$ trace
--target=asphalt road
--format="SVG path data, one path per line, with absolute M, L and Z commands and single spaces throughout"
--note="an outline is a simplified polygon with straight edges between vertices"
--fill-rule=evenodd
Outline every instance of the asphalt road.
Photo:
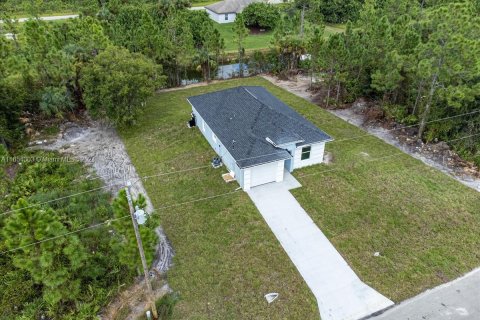
M 50 21 L 57 20 L 62 20 L 67 19 L 76 18 L 80 15 L 76 14 L 72 14 L 74 15 L 69 15 L 51 16 L 39 17 L 40 20 Z M 24 22 L 32 18 L 20 18 L 19 17 L 18 22 Z M 0 19 L 0 23 L 3 23 L 2 19 L 1 21 Z
M 427 291 L 417 296 L 403 302 L 378 316 L 371 318 L 371 320 L 480 320 L 480 267 L 464 276 L 453 281 Z

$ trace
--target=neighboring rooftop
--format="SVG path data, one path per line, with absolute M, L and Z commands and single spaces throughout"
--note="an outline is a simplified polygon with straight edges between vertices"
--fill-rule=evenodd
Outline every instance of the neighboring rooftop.
M 333 140 L 330 136 L 318 128 L 269 92 L 265 88 L 258 86 L 242 86 L 191 97 L 187 99 L 216 135 L 235 160 L 240 168 L 248 167 L 273 161 L 292 158 L 290 153 L 283 149 L 275 147 L 294 143 L 298 146 Z
M 205 6 L 205 8 L 214 12 L 218 14 L 234 13 L 238 13 L 242 12 L 245 7 L 254 2 L 256 2 L 259 0 L 226 0 L 218 2 Z

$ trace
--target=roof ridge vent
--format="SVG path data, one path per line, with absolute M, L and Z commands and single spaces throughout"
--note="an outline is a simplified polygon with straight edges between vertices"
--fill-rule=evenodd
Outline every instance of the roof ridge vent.
M 268 142 L 276 148 L 279 148 L 279 146 L 274 143 L 269 137 L 267 137 L 265 138 L 267 142 Z
M 257 100 L 263 104 L 256 96 L 245 87 L 242 87 L 244 90 Z

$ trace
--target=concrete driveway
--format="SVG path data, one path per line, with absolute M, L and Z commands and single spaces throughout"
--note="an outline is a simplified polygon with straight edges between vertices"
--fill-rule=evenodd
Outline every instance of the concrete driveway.
M 285 171 L 285 181 L 280 183 L 272 183 L 256 187 L 247 192 L 271 229 L 315 296 L 316 297 L 322 320 L 357 320 L 394 305 L 393 302 L 362 282 L 288 190 L 301 185 L 289 173 Z
M 396 320 L 400 319 L 413 320 L 476 320 L 480 319 L 480 268 L 479 268 L 460 278 L 425 292 L 415 297 L 401 303 L 397 306 L 376 317 L 370 320 Z

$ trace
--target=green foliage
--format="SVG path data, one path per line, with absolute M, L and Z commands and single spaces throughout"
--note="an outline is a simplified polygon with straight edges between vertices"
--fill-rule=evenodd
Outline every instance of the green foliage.
M 161 71 L 160 67 L 142 55 L 137 53 L 131 53 L 125 49 L 111 46 L 97 56 L 89 65 L 84 68 L 81 83 L 84 90 L 84 100 L 91 115 L 97 118 L 104 119 L 116 124 L 132 124 L 144 106 L 147 98 L 153 94 L 154 90 L 160 87 L 164 84 L 164 78 L 160 75 Z
M 345 23 L 348 21 L 355 21 L 357 18 L 363 1 L 355 0 L 343 0 L 339 1 L 323 0 L 319 0 L 315 10 L 322 16 L 325 22 L 332 23 Z
M 277 53 L 275 49 L 271 49 L 266 52 L 259 51 L 255 51 L 250 55 L 248 63 L 249 73 L 251 75 L 267 72 L 271 72 L 276 73 L 278 69 L 277 57 Z
M 12 209 L 19 210 L 6 219 L 2 234 L 5 239 L 5 245 L 7 249 L 14 249 L 21 247 L 12 258 L 14 266 L 20 269 L 27 271 L 35 283 L 42 285 L 43 299 L 51 306 L 57 305 L 61 301 L 76 301 L 80 292 L 80 282 L 74 275 L 83 265 L 86 259 L 86 253 L 77 236 L 61 237 L 67 230 L 59 220 L 52 209 L 43 210 L 36 207 L 30 207 L 28 202 L 24 199 L 19 199 Z M 43 240 L 52 237 L 59 237 L 57 241 L 40 242 Z M 68 291 L 68 295 L 63 294 Z
M 103 26 L 101 24 L 97 19 L 88 16 L 77 19 L 70 19 L 55 24 L 53 32 L 57 35 L 60 45 L 67 54 L 74 56 L 76 61 L 81 62 L 88 62 L 100 52 L 104 50 L 111 42 L 107 36 Z
M 53 161 L 59 157 L 57 153 L 36 152 L 15 155 L 26 158 L 21 165 L 17 164 L 17 172 L 14 180 L 7 179 L 7 196 L 0 199 L 0 208 L 4 211 L 9 210 L 12 205 L 22 210 L 0 217 L 0 250 L 4 251 L 22 244 L 29 245 L 35 239 L 39 240 L 59 234 L 59 238 L 23 248 L 6 255 L 0 255 L 0 269 L 2 285 L 0 289 L 0 319 L 35 319 L 47 314 L 56 319 L 93 318 L 98 312 L 99 308 L 107 303 L 117 285 L 131 281 L 134 274 L 119 262 L 118 253 L 113 247 L 112 229 L 107 225 L 90 229 L 65 237 L 61 234 L 99 223 L 112 218 L 113 214 L 110 202 L 110 195 L 101 191 L 87 192 L 82 195 L 48 203 L 47 205 L 25 208 L 25 199 L 31 205 L 41 202 L 45 202 L 75 193 L 87 191 L 100 186 L 99 180 L 87 180 L 87 171 L 79 162 Z M 114 245 L 118 250 L 122 250 L 122 246 Z M 61 300 L 54 303 L 60 296 Z M 27 161 L 28 157 L 34 161 Z
M 174 292 L 175 293 L 170 293 L 165 295 L 160 299 L 156 302 L 157 311 L 158 311 L 159 320 L 168 320 L 172 319 L 175 305 L 181 300 L 181 299 L 178 293 Z
M 173 86 L 177 86 L 181 84 L 181 72 L 191 65 L 192 59 L 195 53 L 194 48 L 194 38 L 192 29 L 188 21 L 189 15 L 184 12 L 172 12 L 161 21 L 161 28 L 162 50 L 159 59 L 160 63 L 164 66 L 166 73 L 168 74 L 169 84 Z
M 208 80 L 212 78 L 211 70 L 217 65 L 220 57 L 224 50 L 224 42 L 219 31 L 215 26 L 215 23 L 211 20 L 206 12 L 196 10 L 198 11 L 190 11 L 188 20 L 191 28 L 195 51 L 195 55 L 192 61 L 194 65 L 199 65 L 202 71 L 205 80 Z
M 1 265 L 0 269 L 7 272 L 0 275 L 0 282 L 2 286 L 0 298 L 0 319 L 8 319 L 8 316 L 16 313 L 20 306 L 22 306 L 34 299 L 37 294 L 34 282 L 29 274 L 24 272 L 12 271 L 14 267 L 10 265 Z
M 480 35 L 478 26 L 480 22 L 476 7 L 469 1 L 458 3 L 439 3 L 422 9 L 418 4 L 408 0 L 396 1 L 390 0 L 382 1 L 368 0 L 364 5 L 355 24 L 348 24 L 345 34 L 341 34 L 330 37 L 326 43 L 319 48 L 320 53 L 314 60 L 315 70 L 326 73 L 326 96 L 323 101 L 328 105 L 332 100 L 332 93 L 336 103 L 352 102 L 360 96 L 369 96 L 382 102 L 388 115 L 394 117 L 398 122 L 419 125 L 418 136 L 428 141 L 435 139 L 447 140 L 470 135 L 475 125 L 472 116 L 429 124 L 429 120 L 453 116 L 477 109 L 480 96 L 480 71 L 478 67 L 480 54 Z M 467 141 L 455 142 L 464 155 L 468 148 L 473 156 L 479 149 L 470 137 Z
M 403 105 L 400 105 L 387 103 L 383 105 L 383 109 L 387 118 L 398 121 L 399 122 L 407 125 L 411 125 L 416 123 L 418 122 L 418 118 L 414 115 L 409 115 L 408 112 Z
M 61 117 L 65 110 L 71 110 L 74 108 L 74 104 L 72 100 L 68 91 L 66 91 L 66 88 L 46 87 L 44 90 L 40 103 L 40 108 L 43 113 L 49 116 L 54 115 Z
M 239 68 L 240 76 L 241 78 L 243 75 L 243 69 L 244 71 L 243 65 L 245 52 L 245 48 L 244 46 L 245 40 L 248 35 L 249 31 L 248 30 L 245 26 L 245 20 L 243 14 L 237 14 L 234 24 L 233 28 L 234 34 L 234 40 L 237 46 L 238 54 L 238 58 L 240 66 Z
M 114 200 L 112 205 L 115 219 L 112 223 L 116 236 L 112 240 L 112 247 L 116 249 L 119 253 L 119 262 L 133 271 L 137 270 L 141 270 L 141 262 L 138 250 L 135 233 L 132 224 L 126 193 L 124 188 Z M 145 252 L 147 263 L 149 266 L 153 261 L 155 250 L 158 240 L 154 229 L 155 227 L 150 218 L 145 225 L 140 225 L 139 229 Z M 137 199 L 133 199 L 134 208 L 145 209 L 146 205 L 145 197 L 141 193 Z
M 297 69 L 302 54 L 306 53 L 308 42 L 307 38 L 296 32 L 298 21 L 293 17 L 284 16 L 279 21 L 275 30 L 273 43 L 278 53 L 279 59 L 280 70 L 287 71 Z
M 6 146 L 2 144 L 0 144 L 0 158 L 3 158 L 8 157 L 8 151 Z
M 128 49 L 132 52 L 137 52 L 142 53 L 152 58 L 156 57 L 161 49 L 160 36 L 160 31 L 149 11 L 143 6 L 122 6 L 112 23 L 108 25 L 110 35 L 115 45 L 124 47 Z
M 54 13 L 60 14 L 64 12 L 69 13 L 67 12 L 77 11 L 77 10 L 94 6 L 99 4 L 96 0 L 37 0 L 33 1 L 29 0 L 3 0 L 0 4 L 0 9 L 3 4 L 5 9 L 13 13 L 35 15 Z
M 26 104 L 28 94 L 27 89 L 21 75 L 11 75 L 0 79 L 0 143 L 6 143 L 4 142 L 12 143 L 17 139 L 21 137 L 21 125 L 18 120 L 18 118 L 25 107 L 25 102 Z
M 24 110 L 34 113 L 42 113 L 48 116 L 63 116 L 63 112 L 75 110 L 78 106 L 82 107 L 82 89 L 79 83 L 82 68 L 87 63 L 110 43 L 99 21 L 91 17 L 68 20 L 54 23 L 37 20 L 30 20 L 21 24 L 15 22 L 6 15 L 3 15 L 7 22 L 5 31 L 16 34 L 15 40 L 7 41 L 2 37 L 0 41 L 0 135 L 9 142 L 20 137 L 18 130 L 22 128 L 18 120 Z
M 242 11 L 243 18 L 244 16 L 246 26 L 273 29 L 277 22 L 280 17 L 280 13 L 277 7 L 273 5 L 261 2 L 257 2 L 249 5 Z
M 23 35 L 25 39 L 23 46 L 24 49 L 22 57 L 30 64 L 30 75 L 43 87 L 65 85 L 74 77 L 74 71 L 72 57 L 59 48 L 60 43 L 52 25 L 40 20 L 29 20 L 23 24 L 24 30 Z

